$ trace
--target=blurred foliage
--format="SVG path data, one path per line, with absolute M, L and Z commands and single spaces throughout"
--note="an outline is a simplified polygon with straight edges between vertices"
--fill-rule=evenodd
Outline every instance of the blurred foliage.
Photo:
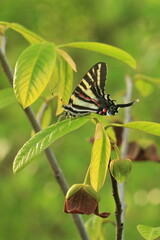
M 132 70 L 121 62 L 99 54 L 75 49 L 67 49 L 77 64 L 78 73 L 74 74 L 75 86 L 87 70 L 98 61 L 104 61 L 108 63 L 109 68 L 107 88 L 108 92 L 120 102 L 125 92 L 125 85 L 124 76 L 129 73 L 132 78 L 136 73 L 156 78 L 160 78 L 160 54 L 160 33 L 159 29 L 160 15 L 160 4 L 158 0 L 143 0 L 138 2 L 134 0 L 125 0 L 121 1 L 115 0 L 84 1 L 72 0 L 68 1 L 48 0 L 23 1 L 1 0 L 0 15 L 1 21 L 17 22 L 50 41 L 60 44 L 76 41 L 96 41 L 114 45 L 127 51 L 135 57 L 138 63 L 138 71 Z M 30 136 L 31 127 L 19 105 L 15 104 L 0 111 L 0 190 L 1 194 L 0 203 L 0 238 L 6 240 L 11 238 L 18 240 L 23 239 L 48 240 L 53 238 L 59 240 L 80 239 L 71 218 L 63 213 L 63 206 L 64 198 L 43 155 L 30 166 L 20 173 L 14 176 L 12 172 L 12 165 L 14 157 L 19 149 Z M 141 239 L 135 225 L 140 224 L 151 226 L 159 226 L 159 220 L 160 202 L 156 199 L 160 199 L 159 172 L 160 164 L 152 162 L 135 162 L 132 171 L 126 186 L 126 192 L 127 212 L 125 224 L 125 236 L 130 236 L 134 239 Z M 87 124 L 82 128 L 57 141 L 53 147 L 58 160 L 64 171 L 70 185 L 82 181 L 90 159 L 91 144 L 87 141 L 94 133 L 94 126 Z M 134 120 L 154 121 L 159 122 L 160 117 L 159 104 L 160 106 L 159 89 L 155 84 L 150 95 L 141 95 L 135 88 L 132 99 L 140 98 L 140 102 L 132 110 L 132 115 Z M 19 55 L 29 44 L 18 34 L 9 29 L 7 33 L 7 56 L 13 68 Z M 114 221 L 114 204 L 110 187 L 109 177 L 106 183 L 107 195 L 104 187 L 101 194 L 102 202 L 100 211 L 106 210 L 112 213 L 110 218 Z M 9 84 L 3 72 L 0 70 L 0 89 L 7 88 Z M 140 139 L 151 138 L 151 136 L 131 131 L 130 139 Z M 112 239 L 114 234 L 113 227 L 107 223 L 106 228 L 107 235 Z M 124 112 L 122 109 L 118 116 L 122 121 Z M 32 106 L 37 110 L 40 100 Z M 160 142 L 157 137 L 152 137 L 152 141 Z M 53 113 L 55 113 L 54 104 L 53 101 Z M 57 121 L 53 118 L 52 122 Z

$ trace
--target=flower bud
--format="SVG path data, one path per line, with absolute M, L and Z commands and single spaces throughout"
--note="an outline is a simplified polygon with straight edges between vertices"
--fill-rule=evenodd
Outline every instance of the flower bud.
M 102 213 L 99 213 L 98 208 L 99 197 L 99 193 L 95 191 L 91 185 L 79 184 L 75 184 L 67 191 L 64 209 L 65 214 L 66 213 L 72 213 L 85 214 L 89 215 L 93 213 L 96 215 L 97 215 L 104 218 L 108 217 L 111 214 L 106 212 Z
M 110 171 L 112 175 L 116 180 L 117 182 L 122 183 L 128 176 L 130 172 L 132 167 L 132 163 L 131 160 L 127 159 L 114 159 L 116 160 L 112 160 L 110 164 Z

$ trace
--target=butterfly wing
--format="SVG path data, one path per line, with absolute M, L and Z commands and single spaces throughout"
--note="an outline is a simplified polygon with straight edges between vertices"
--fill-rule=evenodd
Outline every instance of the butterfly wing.
M 106 79 L 107 71 L 107 67 L 106 63 L 100 62 L 96 64 L 85 74 L 85 75 L 82 79 L 78 86 L 77 86 L 72 94 L 68 105 L 64 105 L 65 110 L 69 112 L 71 116 L 72 115 L 84 115 L 88 114 L 92 112 L 97 112 L 97 111 L 99 107 L 99 101 L 98 103 L 99 98 L 104 97 L 104 90 Z

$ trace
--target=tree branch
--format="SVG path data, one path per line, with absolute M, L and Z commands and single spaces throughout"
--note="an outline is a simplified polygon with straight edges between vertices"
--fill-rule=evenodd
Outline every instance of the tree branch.
M 113 193 L 114 201 L 115 199 L 116 209 L 115 213 L 116 219 L 116 240 L 122 240 L 123 224 L 122 220 L 121 222 L 122 207 L 119 196 L 118 190 L 118 186 L 117 182 L 114 178 L 110 172 L 110 174 L 111 180 Z
M 65 195 L 68 189 L 68 185 L 63 173 L 63 172 L 58 163 L 54 155 L 54 154 L 50 148 L 48 148 L 45 150 L 45 154 L 48 160 L 55 178 L 56 178 L 57 181 L 61 189 L 64 194 Z M 4 71 L 11 85 L 12 87 L 13 85 L 13 73 L 9 63 L 5 55 L 5 49 L 0 48 L 0 61 Z M 89 240 L 89 238 L 83 223 L 81 216 L 77 215 L 78 214 L 73 214 L 72 216 L 76 225 L 82 240 Z M 27 117 L 35 132 L 37 132 L 41 130 L 41 128 L 35 117 L 35 116 L 30 106 L 25 109 L 23 109 Z M 4 36 L 3 39 L 5 40 Z
M 122 209 L 121 220 L 124 224 L 125 216 L 125 210 L 126 206 L 125 199 L 125 184 L 124 182 L 122 183 L 118 183 L 119 194 L 121 203 L 122 205 Z M 122 144 L 121 151 L 121 155 L 122 159 L 125 159 L 126 157 L 127 152 L 128 148 L 129 128 L 123 128 Z M 132 94 L 133 84 L 130 77 L 128 75 L 125 77 L 126 85 L 126 91 L 125 102 L 130 102 L 131 100 Z M 124 123 L 126 123 L 131 121 L 131 113 L 130 115 L 131 108 L 125 108 L 125 116 Z M 122 240 L 124 239 L 124 235 L 122 233 Z
M 116 206 L 116 210 L 115 214 L 116 218 L 116 240 L 122 240 L 124 239 L 123 232 L 124 219 L 125 211 L 126 203 L 125 205 L 124 187 L 124 183 L 118 183 L 110 173 L 112 185 L 113 192 L 113 196 L 115 201 Z M 123 160 L 126 156 L 128 147 L 128 145 L 129 130 L 126 128 L 123 129 L 123 130 L 123 138 L 121 150 L 121 156 Z M 125 99 L 126 102 L 130 102 L 131 101 L 132 91 L 132 86 L 133 88 L 132 82 L 129 76 L 126 76 L 126 85 L 127 93 Z M 125 119 L 124 121 L 125 123 L 130 122 L 131 117 L 130 114 L 130 108 L 126 108 L 125 111 Z

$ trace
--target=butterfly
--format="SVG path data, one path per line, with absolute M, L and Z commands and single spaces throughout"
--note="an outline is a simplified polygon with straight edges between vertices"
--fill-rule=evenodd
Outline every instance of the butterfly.
M 137 100 L 136 100 L 132 102 L 124 104 L 115 104 L 116 100 L 112 100 L 110 97 L 110 94 L 106 94 L 104 90 L 106 81 L 107 69 L 107 64 L 103 62 L 99 62 L 94 65 L 84 76 L 77 87 L 76 87 L 71 96 L 69 100 L 68 105 L 63 105 L 66 115 L 73 116 L 73 117 L 78 116 L 82 116 L 87 115 L 91 113 L 95 113 L 101 115 L 110 115 L 108 116 L 114 115 L 117 113 L 119 108 L 123 108 L 128 107 L 132 105 L 137 102 L 139 101 Z

